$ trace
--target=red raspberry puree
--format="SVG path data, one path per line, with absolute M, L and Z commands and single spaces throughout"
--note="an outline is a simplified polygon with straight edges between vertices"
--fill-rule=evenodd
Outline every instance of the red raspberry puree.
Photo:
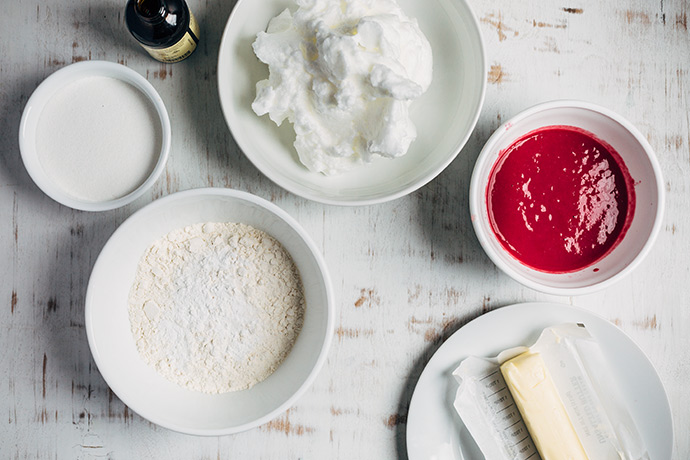
M 502 246 L 521 263 L 536 270 L 551 273 L 569 273 L 592 266 L 612 250 L 624 236 L 632 220 L 635 206 L 634 183 L 625 165 L 616 151 L 610 146 L 585 130 L 568 126 L 549 126 L 527 133 L 501 153 L 492 171 L 487 188 L 488 213 L 492 228 Z

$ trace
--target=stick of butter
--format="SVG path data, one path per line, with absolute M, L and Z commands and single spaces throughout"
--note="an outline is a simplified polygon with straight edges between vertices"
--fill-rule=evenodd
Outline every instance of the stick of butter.
M 454 403 L 455 408 L 465 426 L 486 458 L 493 460 L 535 460 L 540 453 L 543 460 L 581 460 L 650 460 L 649 455 L 603 352 L 597 340 L 591 336 L 584 325 L 579 323 L 566 323 L 544 329 L 536 342 L 531 347 L 522 346 L 505 350 L 494 357 L 469 356 L 464 358 L 452 374 L 459 384 Z
M 589 460 L 563 404 L 549 372 L 540 354 L 527 351 L 503 363 L 500 367 L 501 372 L 540 455 L 543 460 Z

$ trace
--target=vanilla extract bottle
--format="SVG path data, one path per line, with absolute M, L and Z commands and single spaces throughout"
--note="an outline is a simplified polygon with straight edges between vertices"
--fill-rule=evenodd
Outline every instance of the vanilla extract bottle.
M 128 29 L 134 37 L 153 58 L 164 63 L 172 63 L 181 61 L 191 55 L 197 47 L 199 40 L 199 26 L 184 0 L 128 0 L 125 13 L 125 22 Z

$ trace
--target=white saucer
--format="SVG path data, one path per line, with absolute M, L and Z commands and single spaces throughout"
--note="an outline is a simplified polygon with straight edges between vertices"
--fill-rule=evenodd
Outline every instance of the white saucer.
M 555 303 L 524 303 L 501 308 L 476 318 L 453 334 L 436 352 L 427 364 L 419 379 L 412 397 L 407 420 L 407 448 L 409 460 L 480 460 L 484 458 L 454 410 L 453 405 L 457 384 L 451 374 L 462 359 L 470 355 L 493 356 L 507 348 L 534 343 L 544 327 L 566 322 L 583 322 L 591 334 L 599 341 L 638 429 L 645 441 L 651 460 L 669 460 L 672 454 L 673 438 L 672 417 L 668 399 L 658 375 L 649 360 L 635 343 L 616 326 L 591 312 L 576 307 Z

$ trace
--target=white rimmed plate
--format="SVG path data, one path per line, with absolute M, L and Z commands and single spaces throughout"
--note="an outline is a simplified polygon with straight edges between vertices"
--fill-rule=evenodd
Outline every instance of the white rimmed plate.
M 477 21 L 465 0 L 431 0 L 424 2 L 412 0 L 400 0 L 399 4 L 408 15 L 416 17 L 422 30 L 431 43 L 434 63 L 432 84 L 426 93 L 411 105 L 411 115 L 419 134 L 405 156 L 392 160 L 381 159 L 338 176 L 326 176 L 308 171 L 299 161 L 293 144 L 295 136 L 291 124 L 286 122 L 279 128 L 265 116 L 259 118 L 251 109 L 257 82 L 268 77 L 268 67 L 256 58 L 251 47 L 257 33 L 265 29 L 270 19 L 288 7 L 295 8 L 294 3 L 287 0 L 239 0 L 230 16 L 220 46 L 218 66 L 218 79 L 220 102 L 227 122 L 238 145 L 257 168 L 278 185 L 300 196 L 323 203 L 345 205 L 363 205 L 387 201 L 406 195 L 432 180 L 455 158 L 468 139 L 476 123 L 483 103 L 486 85 L 485 55 L 482 38 Z
M 409 460 L 480 460 L 484 458 L 469 434 L 462 425 L 453 407 L 457 384 L 451 374 L 461 360 L 470 355 L 493 356 L 510 347 L 534 343 L 543 329 L 552 325 L 567 322 L 579 322 L 585 324 L 589 332 L 599 341 L 638 429 L 645 441 L 651 460 L 670 460 L 673 443 L 673 431 L 671 411 L 666 393 L 655 369 L 637 345 L 615 325 L 584 309 L 556 303 L 525 303 L 500 308 L 477 318 L 456 331 L 436 352 L 427 364 L 418 381 L 411 400 L 407 422 L 407 448 Z

